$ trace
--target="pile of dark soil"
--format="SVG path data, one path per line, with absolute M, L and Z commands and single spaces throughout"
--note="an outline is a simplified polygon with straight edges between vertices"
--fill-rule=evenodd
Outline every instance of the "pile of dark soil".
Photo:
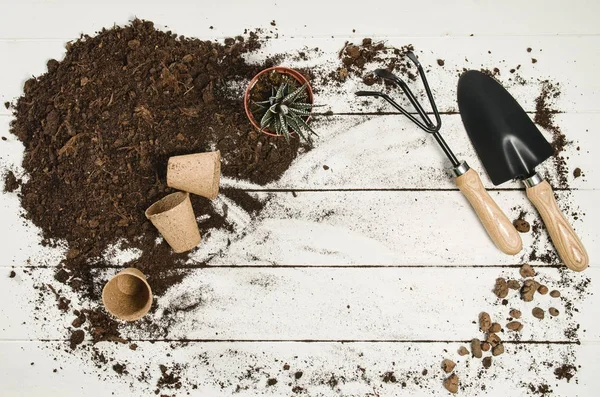
M 66 239 L 69 250 L 59 279 L 82 291 L 92 292 L 89 267 L 108 246 L 126 238 L 125 245 L 142 249 L 143 255 L 138 264 L 152 277 L 161 278 L 161 270 L 185 259 L 186 255 L 171 255 L 165 244 L 154 245 L 158 233 L 144 217 L 144 210 L 152 203 L 170 192 L 165 181 L 165 165 L 169 156 L 221 149 L 223 160 L 222 172 L 226 176 L 242 178 L 261 184 L 276 180 L 296 156 L 299 144 L 297 140 L 282 145 L 280 140 L 253 131 L 244 114 L 241 100 L 225 100 L 220 93 L 227 81 L 252 77 L 263 66 L 249 66 L 241 56 L 260 47 L 257 37 L 226 39 L 224 44 L 187 38 L 156 30 L 151 22 L 136 20 L 129 25 L 102 31 L 94 37 L 84 36 L 67 46 L 67 53 L 63 61 L 48 60 L 48 73 L 25 82 L 24 95 L 16 102 L 11 130 L 25 145 L 24 167 L 31 179 L 22 186 L 21 200 L 28 218 L 41 228 L 48 243 L 56 239 Z M 195 213 L 210 215 L 208 223 L 202 224 L 201 228 L 226 227 L 224 218 L 215 214 L 208 201 L 194 197 Z M 152 280 L 158 293 L 177 280 L 164 276 L 163 286 Z M 14 189 L 17 183 L 9 177 L 5 189 Z
M 116 242 L 123 248 L 141 249 L 142 256 L 130 265 L 141 269 L 152 283 L 154 293 L 159 296 L 185 276 L 185 270 L 175 268 L 187 259 L 187 254 L 174 255 L 165 242 L 156 244 L 158 233 L 143 214 L 148 206 L 172 191 L 166 186 L 165 175 L 167 159 L 172 155 L 221 150 L 223 175 L 262 184 L 277 180 L 297 155 L 300 144 L 295 138 L 288 145 L 279 138 L 257 133 L 246 118 L 241 98 L 227 99 L 227 82 L 247 80 L 271 64 L 251 66 L 241 56 L 259 49 L 261 44 L 256 33 L 225 39 L 224 43 L 199 40 L 157 30 L 151 21 L 134 20 L 127 26 L 104 29 L 95 36 L 84 36 L 66 46 L 66 55 L 62 61 L 49 60 L 47 73 L 26 81 L 23 95 L 12 106 L 15 118 L 11 124 L 11 131 L 25 146 L 23 166 L 30 178 L 22 187 L 20 198 L 26 217 L 43 230 L 44 245 L 66 240 L 69 249 L 55 279 L 69 285 L 82 296 L 98 301 L 101 289 L 95 269 L 108 266 L 102 253 Z M 88 318 L 86 329 L 95 341 L 119 338 L 118 326 L 101 311 L 77 315 L 79 320 Z M 208 200 L 192 195 L 192 202 L 197 215 L 209 215 L 200 224 L 202 234 L 214 228 L 232 228 L 224 216 L 217 214 Z M 262 206 L 244 192 L 226 188 L 222 193 L 241 206 L 255 212 Z M 4 190 L 14 191 L 20 183 L 10 171 L 6 179 Z M 74 338 L 77 343 L 82 333 L 79 328 Z

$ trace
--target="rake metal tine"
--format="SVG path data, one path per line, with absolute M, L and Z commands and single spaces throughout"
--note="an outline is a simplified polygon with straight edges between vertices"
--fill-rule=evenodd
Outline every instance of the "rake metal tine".
M 414 63 L 418 70 L 425 88 L 430 104 L 436 119 L 436 123 L 435 130 L 438 131 L 441 127 L 442 123 L 441 118 L 434 99 L 423 68 L 421 64 L 418 60 L 415 54 L 411 50 L 406 54 L 410 60 Z
M 386 69 L 375 69 L 374 74 L 380 77 L 392 82 L 402 89 L 406 96 L 407 96 L 413 107 L 417 112 L 423 121 L 427 126 L 426 131 L 431 133 L 440 129 L 436 129 L 431 120 L 427 115 L 425 111 L 418 101 L 408 85 L 407 85 L 405 81 L 400 78 Z
M 359 91 L 354 94 L 357 96 L 365 96 L 378 97 L 382 98 L 392 105 L 395 108 L 408 118 L 420 128 L 428 132 L 435 132 L 430 129 L 427 125 L 425 125 L 392 99 L 386 94 L 382 92 L 376 91 Z

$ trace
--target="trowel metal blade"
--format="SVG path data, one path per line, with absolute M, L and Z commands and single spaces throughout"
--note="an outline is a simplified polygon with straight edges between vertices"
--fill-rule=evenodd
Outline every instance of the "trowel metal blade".
M 459 109 L 464 126 L 489 176 L 494 184 L 498 185 L 512 179 L 523 179 L 529 177 L 535 173 L 535 167 L 552 155 L 554 150 L 533 122 L 529 116 L 503 86 L 491 77 L 478 71 L 472 70 L 462 74 L 459 80 L 457 93 Z

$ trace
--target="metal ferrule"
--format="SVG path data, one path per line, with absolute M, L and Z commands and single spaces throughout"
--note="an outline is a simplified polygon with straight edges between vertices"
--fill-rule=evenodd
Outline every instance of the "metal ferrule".
M 544 179 L 537 173 L 536 173 L 533 175 L 523 180 L 523 182 L 527 188 L 530 188 L 535 186 L 542 182 Z
M 470 168 L 468 164 L 464 161 L 462 161 L 458 166 L 453 169 L 454 174 L 457 178 L 458 177 L 466 173 Z

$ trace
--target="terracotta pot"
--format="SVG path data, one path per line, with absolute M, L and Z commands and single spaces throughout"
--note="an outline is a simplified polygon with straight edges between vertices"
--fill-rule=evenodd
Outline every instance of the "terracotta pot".
M 259 131 L 271 136 L 281 136 L 267 130 L 261 130 L 260 124 L 254 117 L 250 109 L 250 99 L 252 90 L 261 76 L 270 72 L 275 71 L 282 74 L 286 74 L 294 78 L 299 83 L 302 85 L 307 84 L 308 99 L 311 104 L 313 103 L 313 93 L 311 85 L 305 77 L 299 72 L 291 68 L 280 66 L 276 66 L 269 68 L 263 70 L 254 77 L 249 83 L 246 89 L 244 97 L 244 106 L 246 114 L 252 125 Z M 309 116 L 306 121 L 310 120 Z

